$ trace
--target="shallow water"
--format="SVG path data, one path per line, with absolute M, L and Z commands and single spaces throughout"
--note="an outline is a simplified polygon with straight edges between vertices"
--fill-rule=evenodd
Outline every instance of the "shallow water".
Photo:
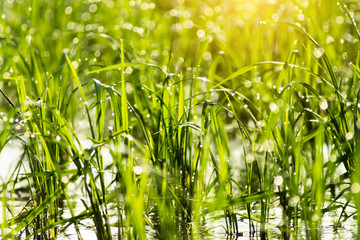
M 334 223 L 338 220 L 338 218 L 341 210 L 323 215 L 322 222 L 319 231 L 318 239 L 356 239 L 357 235 L 357 221 L 353 218 L 348 219 L 346 223 L 343 223 L 340 227 L 336 227 Z M 204 218 L 202 229 L 207 229 L 206 233 L 201 237 L 208 240 L 219 239 L 235 239 L 225 233 L 225 228 L 226 224 L 224 218 L 220 218 L 218 217 L 224 213 L 219 211 L 206 215 L 205 220 Z M 238 221 L 239 235 L 237 239 L 261 239 L 260 232 L 260 224 L 256 222 L 252 222 L 252 225 L 249 224 L 249 220 L 238 217 Z M 282 222 L 281 217 L 282 215 L 280 207 L 273 207 L 270 212 L 271 218 L 266 227 L 268 239 L 278 239 L 283 238 L 279 225 Z M 91 219 L 84 219 L 79 222 L 80 232 L 83 239 L 97 239 L 93 223 Z M 294 236 L 294 229 L 290 228 L 290 239 L 309 239 L 310 230 L 303 221 L 299 220 L 298 229 L 298 235 Z M 67 227 L 63 226 L 59 227 L 61 233 L 58 238 L 59 240 L 72 239 L 77 239 L 77 235 L 73 224 Z M 11 208 L 15 215 L 21 211 L 26 204 L 26 201 L 12 201 Z M 80 213 L 85 209 L 79 197 L 72 198 L 75 205 L 75 215 Z M 155 232 L 150 226 L 146 227 L 148 239 L 157 239 Z M 70 212 L 66 206 L 66 202 L 64 202 L 64 209 L 62 214 L 62 218 L 71 218 Z M 118 233 L 119 229 L 117 227 L 112 227 L 111 231 L 114 239 L 118 239 L 119 234 Z M 240 214 L 246 214 L 245 209 L 239 208 L 235 211 Z M 117 216 L 109 219 L 115 226 L 118 220 Z M 23 233 L 19 239 L 24 239 L 27 237 Z M 112 215 L 117 215 L 114 211 L 109 214 Z M 3 213 L 1 210 L 0 216 L 2 219 Z M 2 203 L 0 203 L 0 209 L 2 209 Z
M 355 239 L 357 236 L 357 220 L 351 217 L 346 223 L 342 223 L 340 227 L 335 225 L 340 215 L 341 209 L 323 215 L 321 225 L 319 229 L 319 239 Z M 206 229 L 206 233 L 201 238 L 210 240 L 217 239 L 232 239 L 232 236 L 227 235 L 225 230 L 226 224 L 224 217 L 220 217 L 224 212 L 219 211 L 204 216 L 202 229 Z M 5 147 L 0 155 L 0 181 L 5 182 L 10 176 L 21 154 L 21 146 L 19 142 L 13 142 Z M 261 239 L 260 232 L 260 224 L 253 221 L 250 225 L 248 219 L 239 216 L 248 214 L 244 208 L 239 205 L 235 212 L 238 213 L 238 223 L 239 234 L 238 239 Z M 278 239 L 283 238 L 280 226 L 282 222 L 282 211 L 281 207 L 274 205 L 270 210 L 270 220 L 266 225 L 267 237 L 270 239 Z M 79 198 L 87 199 L 81 193 L 80 187 L 72 182 L 68 188 L 73 204 L 75 204 L 75 215 L 81 213 L 85 208 Z M 81 236 L 85 239 L 97 239 L 96 236 L 93 221 L 90 219 L 83 219 L 79 224 Z M 289 239 L 308 239 L 311 229 L 307 228 L 306 223 L 299 219 L 298 227 L 298 235 L 294 236 L 294 228 L 290 228 Z M 22 208 L 26 205 L 29 198 L 22 194 L 13 196 L 21 196 L 22 200 L 18 199 L 11 202 L 11 210 L 15 216 L 22 211 L 27 211 Z M 75 229 L 74 224 L 67 226 L 60 226 L 59 229 L 61 233 L 58 239 L 77 239 L 77 235 Z M 148 239 L 157 239 L 156 232 L 150 226 L 146 226 Z M 65 202 L 61 217 L 64 219 L 72 217 L 67 207 L 67 203 Z M 110 215 L 115 216 L 110 219 L 112 226 L 115 226 L 118 220 L 115 211 L 110 211 Z M 112 227 L 111 230 L 114 240 L 119 238 L 119 229 L 116 227 Z M 109 157 L 104 157 L 105 162 L 109 163 L 111 156 L 108 149 L 104 149 L 102 154 Z M 105 175 L 105 181 L 109 183 L 114 176 L 109 171 Z M 2 202 L 0 202 L 0 219 L 3 219 L 4 210 Z M 22 234 L 20 239 L 26 239 L 25 234 Z M 255 210 L 254 216 L 256 216 L 256 205 Z M 28 210 L 32 206 L 27 206 Z
M 4 148 L 0 153 L 0 183 L 5 182 L 10 177 L 12 172 L 18 161 L 22 153 L 21 149 L 21 145 L 19 141 L 14 141 L 10 144 L 7 144 Z

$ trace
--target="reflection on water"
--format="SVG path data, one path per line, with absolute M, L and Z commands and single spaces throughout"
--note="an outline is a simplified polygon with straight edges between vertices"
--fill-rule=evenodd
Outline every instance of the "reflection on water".
M 336 228 L 336 223 L 340 214 L 340 210 L 331 213 L 327 213 L 323 216 L 321 226 L 319 230 L 319 239 L 356 239 L 357 235 L 357 223 L 356 219 L 351 218 Z M 225 227 L 226 223 L 222 216 L 223 212 L 219 211 L 207 215 L 204 219 L 202 229 L 206 232 L 201 238 L 210 240 L 215 239 L 235 239 L 230 236 L 226 235 Z M 260 224 L 254 221 L 249 224 L 249 219 L 239 217 L 238 222 L 239 234 L 238 239 L 261 239 L 260 232 Z M 278 224 L 281 223 L 281 212 L 278 207 L 271 210 L 271 218 L 266 226 L 266 229 L 269 239 L 278 239 L 282 238 L 282 233 Z M 79 222 L 80 233 L 83 239 L 97 239 L 95 232 L 95 228 L 92 219 L 84 219 Z M 66 224 L 58 227 L 60 234 L 58 239 L 77 239 L 77 235 L 75 229 L 74 224 Z M 298 226 L 298 236 L 294 236 L 294 228 L 290 228 L 290 239 L 310 239 L 310 229 L 308 229 L 305 222 L 300 220 Z M 116 210 L 112 209 L 109 213 L 112 226 L 111 230 L 114 239 L 118 239 L 120 229 L 117 228 L 118 219 Z M 28 203 L 25 201 L 13 201 L 10 208 L 14 215 L 18 215 L 21 211 L 27 211 L 31 206 L 26 210 L 22 207 Z M 82 203 L 79 196 L 71 198 L 75 207 L 75 215 L 79 214 L 86 209 Z M 148 239 L 159 239 L 154 230 L 149 226 L 146 227 Z M 67 206 L 66 202 L 64 202 L 64 209 L 61 216 L 64 219 L 71 218 L 71 214 Z M 240 215 L 246 215 L 246 209 L 239 208 L 236 212 Z M 0 218 L 3 219 L 3 211 L 0 211 Z M 20 239 L 26 239 L 25 234 L 22 234 Z M 0 201 L 0 209 L 4 208 Z
M 8 180 L 12 173 L 12 172 L 20 157 L 22 153 L 20 141 L 14 141 L 10 143 L 12 144 L 6 144 L 4 148 L 0 153 L 0 183 L 6 182 L 7 178 Z
M 340 215 L 340 211 L 323 215 L 322 222 L 319 232 L 318 239 L 356 239 L 357 223 L 356 219 L 351 218 L 340 227 L 336 227 L 335 223 Z M 224 212 L 219 211 L 207 215 L 204 220 L 202 228 L 207 233 L 201 236 L 204 239 L 210 240 L 217 239 L 235 239 L 235 238 L 226 234 L 225 228 L 226 224 L 224 218 L 222 216 Z M 239 219 L 238 221 L 239 235 L 237 239 L 261 239 L 260 232 L 260 224 L 254 221 L 249 224 L 249 219 Z M 267 224 L 266 229 L 268 235 L 268 239 L 278 239 L 282 238 L 281 228 L 276 224 L 281 223 L 281 211 L 278 211 L 278 208 L 273 208 L 271 216 L 270 223 Z M 81 234 L 84 239 L 96 239 L 95 230 L 91 219 L 80 220 L 80 228 Z M 294 228 L 290 228 L 290 239 L 310 239 L 310 230 L 305 222 L 300 220 L 298 226 L 298 236 L 294 236 Z M 74 226 L 70 225 L 62 235 L 57 239 L 77 239 L 77 237 Z M 146 227 L 148 239 L 159 239 L 155 231 L 149 226 Z M 79 213 L 85 209 L 79 200 L 76 205 L 76 213 Z M 112 227 L 112 231 L 114 239 L 118 239 L 119 233 L 119 229 L 116 227 Z M 64 210 L 63 215 L 64 218 L 70 218 L 71 216 L 69 210 Z M 113 226 L 116 226 L 117 219 L 115 211 L 109 214 L 114 216 Z M 247 214 L 245 209 L 238 209 L 237 213 L 243 215 Z
M 357 220 L 351 217 L 344 223 L 338 225 L 338 219 L 341 214 L 341 209 L 323 214 L 318 238 L 330 240 L 331 239 L 355 239 L 357 236 Z M 202 221 L 203 239 L 234 239 L 226 233 L 226 223 L 222 211 L 218 211 L 206 215 Z M 14 142 L 6 145 L 0 155 L 0 182 L 3 183 L 9 178 L 22 153 L 20 142 Z M 260 224 L 254 221 L 250 222 L 247 218 L 243 217 L 247 215 L 245 208 L 238 206 L 236 212 L 238 215 L 238 224 L 239 234 L 238 239 L 261 239 L 260 232 Z M 282 209 L 278 206 L 273 206 L 270 210 L 270 216 L 269 223 L 266 224 L 265 228 L 269 239 L 276 239 L 283 238 L 280 226 L 282 222 Z M 9 209 L 3 207 L 3 203 L 0 201 L 0 219 L 4 219 L 3 217 L 4 211 L 10 217 L 31 209 L 30 203 L 25 210 L 24 206 L 28 203 L 29 199 L 17 193 L 14 196 L 18 198 L 10 202 Z M 75 216 L 86 210 L 80 198 L 87 199 L 81 191 L 81 182 L 76 183 L 71 183 L 68 187 L 69 193 L 72 197 L 71 200 L 74 205 Z M 79 225 L 81 236 L 85 239 L 97 239 L 94 224 L 92 219 L 87 218 L 79 221 Z M 116 206 L 112 206 L 109 212 L 112 235 L 114 239 L 122 239 L 121 230 L 117 226 L 119 221 Z M 306 222 L 299 220 L 297 227 L 298 231 L 298 235 L 294 236 L 294 225 L 289 229 L 290 235 L 290 239 L 308 239 L 311 231 L 307 226 Z M 58 239 L 78 239 L 74 224 L 69 223 L 58 227 L 60 235 Z M 103 147 L 102 154 L 104 158 L 105 165 L 110 164 L 112 160 L 109 149 Z M 66 201 L 64 201 L 61 219 L 71 219 L 71 214 L 67 205 Z M 152 227 L 146 226 L 147 235 L 148 239 L 158 239 L 156 232 Z M 108 184 L 114 177 L 113 172 L 105 172 L 105 180 Z M 24 232 L 19 239 L 26 239 Z M 256 207 L 254 207 L 254 216 L 258 217 L 256 211 Z M 81 142 L 85 145 L 85 142 Z

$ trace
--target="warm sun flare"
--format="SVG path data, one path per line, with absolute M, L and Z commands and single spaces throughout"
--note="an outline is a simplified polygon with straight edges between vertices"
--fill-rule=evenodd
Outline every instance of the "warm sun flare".
M 7 239 L 221 239 L 358 239 L 360 235 L 360 79 L 360 0 L 119 0 L 0 0 L 0 239 Z

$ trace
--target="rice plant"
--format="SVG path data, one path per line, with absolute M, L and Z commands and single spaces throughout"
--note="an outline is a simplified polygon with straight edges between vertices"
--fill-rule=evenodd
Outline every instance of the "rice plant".
M 205 1 L 146 1 L 94 0 L 84 1 L 0 0 L 0 99 L 0 162 L 3 169 L 1 176 L 1 239 L 156 239 L 281 238 L 285 239 L 357 237 L 360 227 L 359 123 L 360 31 L 357 25 L 360 18 L 360 4 L 354 1 L 253 0 Z

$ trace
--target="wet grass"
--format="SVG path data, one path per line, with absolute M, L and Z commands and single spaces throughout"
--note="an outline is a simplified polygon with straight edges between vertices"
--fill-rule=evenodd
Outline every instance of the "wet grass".
M 238 223 L 249 223 L 248 233 L 262 239 L 271 238 L 268 229 L 277 227 L 281 238 L 322 238 L 322 221 L 332 215 L 334 231 L 355 220 L 360 229 L 359 121 L 359 78 L 360 74 L 359 35 L 360 4 L 355 1 L 202 1 L 77 1 L 8 1 L 0 1 L 0 63 L 1 115 L 0 139 L 1 161 L 8 159 L 7 147 L 16 145 L 21 154 L 12 165 L 12 172 L 3 175 L 1 192 L 1 238 L 46 239 L 67 238 L 88 239 L 83 229 L 91 222 L 89 229 L 100 239 L 194 239 L 210 237 L 209 219 L 220 219 L 223 237 L 236 238 L 244 234 Z M 277 208 L 282 213 L 274 219 L 273 213 Z M 23 207 L 15 207 L 20 200 Z

